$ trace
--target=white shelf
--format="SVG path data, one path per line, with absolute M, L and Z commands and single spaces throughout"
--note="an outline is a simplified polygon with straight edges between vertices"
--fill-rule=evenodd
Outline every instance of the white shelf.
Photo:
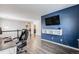
M 62 29 L 42 29 L 42 33 L 55 35 L 62 35 Z

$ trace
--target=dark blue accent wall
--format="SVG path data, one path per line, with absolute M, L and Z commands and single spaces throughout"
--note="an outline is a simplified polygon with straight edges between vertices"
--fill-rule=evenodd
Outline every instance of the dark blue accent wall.
M 67 45 L 73 47 L 78 48 L 78 43 L 77 39 L 79 39 L 79 5 L 75 5 L 77 6 L 73 6 L 62 10 L 58 11 L 45 15 L 41 17 L 41 21 L 42 29 L 56 29 L 61 28 L 63 31 L 63 35 L 62 36 L 54 35 L 47 34 L 41 33 L 42 40 L 43 39 L 44 39 L 56 42 L 62 44 Z M 56 16 L 54 15 L 59 15 L 60 17 L 60 25 L 56 25 L 46 26 L 45 23 L 45 18 L 53 16 Z M 62 38 L 62 43 L 61 41 Z M 52 40 L 52 38 L 53 38 L 53 39 Z

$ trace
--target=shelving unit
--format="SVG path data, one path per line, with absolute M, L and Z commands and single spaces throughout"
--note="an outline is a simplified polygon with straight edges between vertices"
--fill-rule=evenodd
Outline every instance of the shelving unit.
M 55 35 L 59 35 L 62 36 L 63 32 L 63 30 L 61 29 L 42 29 L 42 33 Z

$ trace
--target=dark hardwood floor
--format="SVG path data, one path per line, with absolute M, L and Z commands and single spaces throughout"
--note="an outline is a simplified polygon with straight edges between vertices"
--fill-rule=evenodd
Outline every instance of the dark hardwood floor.
M 44 41 L 40 42 L 42 43 L 42 49 L 46 50 L 52 53 L 59 54 L 79 54 L 79 51 L 65 47 L 61 46 L 51 43 Z
M 31 41 L 30 39 L 30 42 L 26 49 L 27 49 L 27 53 L 25 54 L 79 54 L 79 51 L 77 50 L 76 50 L 69 48 L 65 47 L 55 44 L 42 40 L 39 38 L 34 39 L 36 38 L 33 39 L 33 37 Z

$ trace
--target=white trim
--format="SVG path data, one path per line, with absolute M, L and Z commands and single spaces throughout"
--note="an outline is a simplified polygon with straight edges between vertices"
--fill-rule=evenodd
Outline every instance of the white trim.
M 72 47 L 62 44 L 51 41 L 43 39 L 41 40 L 48 42 L 61 46 L 72 49 L 79 51 L 79 49 L 77 48 Z

